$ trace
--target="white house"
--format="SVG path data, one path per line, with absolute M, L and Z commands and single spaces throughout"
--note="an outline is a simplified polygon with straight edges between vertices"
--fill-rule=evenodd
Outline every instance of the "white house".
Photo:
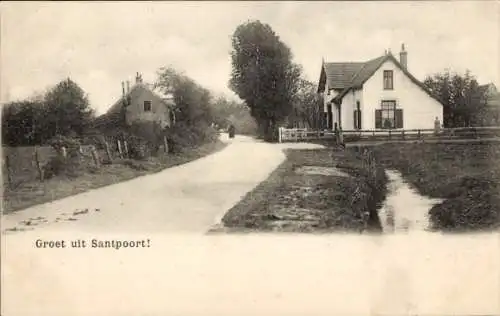
M 122 81 L 122 96 L 111 106 L 107 112 L 96 119 L 95 123 L 95 127 L 112 127 L 124 123 L 129 125 L 135 122 L 158 122 L 162 128 L 172 125 L 175 121 L 174 109 L 175 105 L 172 95 L 168 95 L 162 94 L 159 90 L 154 88 L 151 84 L 144 83 L 141 75 L 137 73 L 135 84 L 131 88 L 128 81 L 126 91 L 125 89 L 125 83 Z
M 443 123 L 443 107 L 439 100 L 430 93 L 421 82 L 414 77 L 407 69 L 407 52 L 402 44 L 399 62 L 389 51 L 384 55 L 365 62 L 338 62 L 330 63 L 322 62 L 318 91 L 324 98 L 324 112 L 326 127 L 331 130 L 336 126 L 344 130 L 351 130 L 360 129 L 364 130 L 379 129 L 433 129 L 436 117 Z

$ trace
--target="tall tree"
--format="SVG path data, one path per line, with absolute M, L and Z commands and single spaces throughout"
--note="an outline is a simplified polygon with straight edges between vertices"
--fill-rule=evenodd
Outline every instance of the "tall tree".
M 446 71 L 429 76 L 424 81 L 424 85 L 440 99 L 444 107 L 444 112 L 443 123 L 445 127 L 454 127 L 475 126 L 483 123 L 484 116 L 486 109 L 486 102 L 487 98 L 486 91 L 480 88 L 478 83 L 474 76 L 472 76 L 468 70 L 463 74 L 451 73 L 447 69 Z
M 181 146 L 186 145 L 196 145 L 203 142 L 212 141 L 215 136 L 215 131 L 209 127 L 213 121 L 213 115 L 211 105 L 212 97 L 209 91 L 184 74 L 171 67 L 163 67 L 157 73 L 158 77 L 155 86 L 165 93 L 169 93 L 173 94 L 175 106 L 175 113 L 176 123 L 170 133 L 177 138 L 176 142 Z
M 60 135 L 70 136 L 71 135 L 81 136 L 84 132 L 94 115 L 94 111 L 90 107 L 87 95 L 75 82 L 68 78 L 60 82 L 45 95 L 45 103 L 47 107 L 47 115 L 46 119 L 49 126 L 48 132 L 51 136 Z
M 237 27 L 232 37 L 232 50 L 231 54 L 232 64 L 232 71 L 229 86 L 251 109 L 251 114 L 256 120 L 264 137 L 268 140 L 272 139 L 278 123 L 282 122 L 291 112 L 293 99 L 297 89 L 297 82 L 300 76 L 300 68 L 292 62 L 292 54 L 290 50 L 280 39 L 268 24 L 264 24 L 259 21 L 249 21 Z
M 160 88 L 164 93 L 169 93 L 173 94 L 174 99 L 176 106 L 176 120 L 184 122 L 187 125 L 192 126 L 198 124 L 211 122 L 212 116 L 210 104 L 212 98 L 209 91 L 184 74 L 171 67 L 165 67 L 160 69 L 157 80 L 154 87 Z
M 317 91 L 315 84 L 305 79 L 301 78 L 298 84 L 298 90 L 295 96 L 293 104 L 293 111 L 290 116 L 289 125 L 292 125 L 296 127 L 305 127 L 319 129 L 321 124 L 321 99 Z
M 12 102 L 2 106 L 2 143 L 11 146 L 29 146 L 39 144 L 41 144 L 43 138 L 44 122 L 44 104 L 40 100 L 28 99 L 27 100 Z

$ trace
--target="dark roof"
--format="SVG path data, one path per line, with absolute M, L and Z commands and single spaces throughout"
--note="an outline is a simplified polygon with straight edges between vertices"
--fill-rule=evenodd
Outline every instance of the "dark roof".
M 373 69 L 378 69 L 381 61 L 385 59 L 386 56 L 382 56 L 366 62 L 345 62 L 323 63 L 322 72 L 318 89 L 319 92 L 324 92 L 326 82 L 330 90 L 331 89 L 342 91 L 349 87 L 354 83 L 358 83 L 364 80 L 367 75 L 370 75 Z
M 326 78 L 329 88 L 332 89 L 342 90 L 349 85 L 352 79 L 360 70 L 365 64 L 361 62 L 348 62 L 346 63 L 325 63 L 324 67 L 326 74 Z
M 488 106 L 496 107 L 500 107 L 500 93 L 496 93 L 490 96 L 489 95 L 487 102 Z
M 352 87 L 357 88 L 361 88 L 361 87 L 375 72 L 387 59 L 385 55 L 380 57 L 376 58 L 369 61 L 365 63 L 358 73 L 354 76 L 353 77 L 351 83 L 348 87 L 344 87 L 347 88 Z
M 339 91 L 339 94 L 334 98 L 334 102 L 340 102 L 343 97 L 352 89 L 360 89 L 367 80 L 388 60 L 393 61 L 405 74 L 413 82 L 417 85 L 433 98 L 441 103 L 439 99 L 435 96 L 417 79 L 403 67 L 401 65 L 397 59 L 391 53 L 381 56 L 365 62 L 330 63 L 323 63 L 318 90 L 318 92 L 324 92 L 326 82 L 329 88 Z

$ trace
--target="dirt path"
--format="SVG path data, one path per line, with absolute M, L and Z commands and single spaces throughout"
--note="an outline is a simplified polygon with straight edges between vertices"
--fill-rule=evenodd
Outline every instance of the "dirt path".
M 221 219 L 224 213 L 270 174 L 286 158 L 281 149 L 288 147 L 308 148 L 315 145 L 299 144 L 269 144 L 257 141 L 249 137 L 239 136 L 230 140 L 223 134 L 223 141 L 231 142 L 224 150 L 192 162 L 165 170 L 156 174 L 138 178 L 125 182 L 91 191 L 2 216 L 2 231 L 13 234 L 19 230 L 48 230 L 124 232 L 204 232 Z

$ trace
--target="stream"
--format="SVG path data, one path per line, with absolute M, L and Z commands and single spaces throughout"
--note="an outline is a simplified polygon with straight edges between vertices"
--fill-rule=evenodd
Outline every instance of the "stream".
M 420 195 L 418 191 L 405 182 L 402 176 L 398 171 L 392 170 L 387 170 L 386 172 L 389 179 L 387 196 L 378 212 L 382 229 L 384 233 L 391 233 L 415 231 L 427 231 L 430 227 L 429 219 L 428 215 L 431 208 L 442 201 L 441 199 L 435 199 Z

